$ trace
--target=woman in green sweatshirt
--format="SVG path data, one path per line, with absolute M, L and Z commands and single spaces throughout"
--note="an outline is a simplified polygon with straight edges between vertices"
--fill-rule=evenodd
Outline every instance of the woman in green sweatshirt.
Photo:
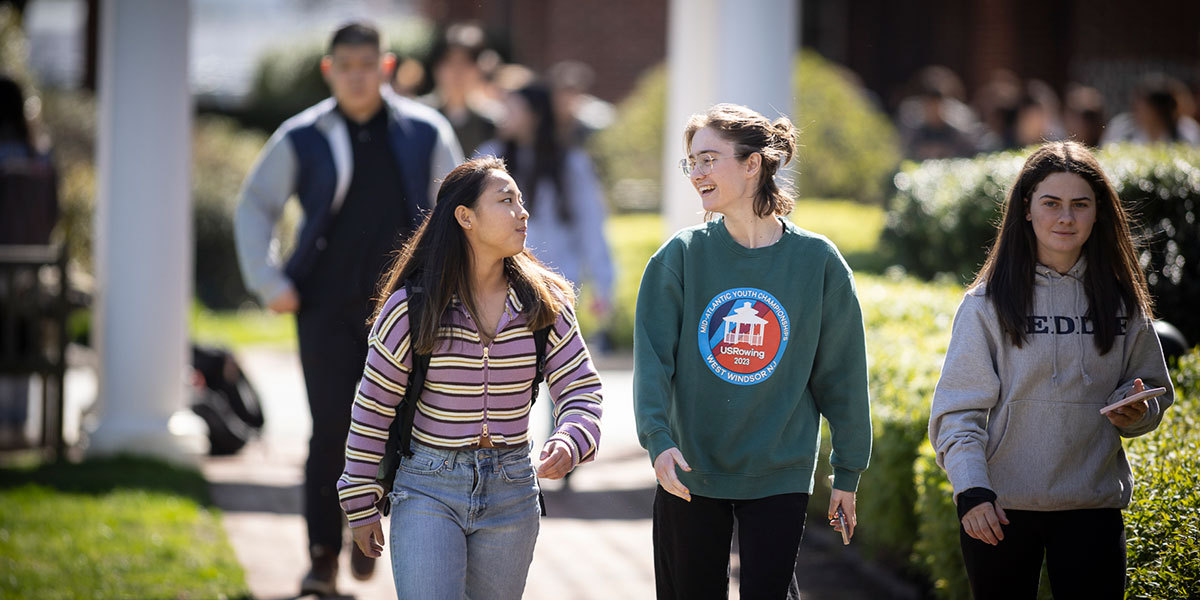
M 952 484 L 961 522 L 960 543 L 974 598 L 1031 599 L 1036 598 L 1044 556 L 1051 586 L 1055 598 L 1123 598 L 1126 556 L 1125 534 L 1121 511 L 1130 502 L 1133 479 L 1120 438 L 1142 435 L 1156 428 L 1173 399 L 1170 379 L 1153 325 L 1146 280 L 1138 264 L 1125 209 L 1092 153 L 1075 142 L 1052 142 L 1041 147 L 1028 158 L 1009 193 L 998 237 L 981 271 L 959 306 L 942 372 L 932 400 L 929 433 L 938 460 Z M 1152 386 L 1165 388 L 1162 395 L 1110 410 L 1104 408 Z
M 852 275 L 837 249 L 825 237 L 800 229 L 783 217 L 792 211 L 793 199 L 774 182 L 776 171 L 793 157 L 797 134 L 787 117 L 772 122 L 746 107 L 721 103 L 689 121 L 685 133 L 686 158 L 681 163 L 708 214 L 722 217 L 678 232 L 650 259 L 643 276 L 636 309 L 634 398 L 639 440 L 651 456 L 659 484 L 654 505 L 655 570 L 658 598 L 726 598 L 728 583 L 730 544 L 735 520 L 738 528 L 742 598 L 796 598 L 794 569 L 819 450 L 820 416 L 826 416 L 832 431 L 834 484 L 828 515 L 844 512 L 849 536 L 855 527 L 855 491 L 870 454 L 871 439 L 864 329 Z

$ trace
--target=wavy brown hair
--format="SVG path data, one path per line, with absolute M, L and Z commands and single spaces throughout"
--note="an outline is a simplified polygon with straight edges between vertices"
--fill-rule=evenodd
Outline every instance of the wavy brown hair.
M 736 104 L 722 103 L 712 107 L 704 114 L 695 114 L 689 120 L 685 129 L 685 154 L 690 154 L 692 141 L 697 131 L 706 127 L 711 128 L 734 145 L 737 158 L 744 159 L 754 153 L 761 154 L 762 162 L 759 183 L 754 202 L 754 213 L 760 217 L 775 215 L 786 216 L 794 209 L 794 200 L 790 191 L 779 186 L 775 180 L 776 171 L 790 162 L 795 153 L 797 145 L 797 133 L 791 121 L 786 117 L 780 117 L 773 122 L 750 108 Z
M 502 160 L 487 156 L 473 159 L 457 167 L 447 175 L 439 190 L 435 207 L 400 251 L 380 282 L 371 321 L 376 320 L 388 298 L 409 280 L 426 294 L 419 323 L 410 323 L 415 352 L 432 355 L 436 345 L 439 324 L 452 299 L 456 296 L 472 315 L 478 315 L 470 287 L 471 254 L 468 241 L 453 213 L 459 205 L 474 208 L 485 187 L 497 172 L 508 173 Z M 531 331 L 553 325 L 559 315 L 570 310 L 575 298 L 573 288 L 566 280 L 546 267 L 526 249 L 504 260 L 504 274 L 522 304 Z
M 1096 222 L 1081 250 L 1088 263 L 1082 280 L 1089 307 L 1087 316 L 1095 325 L 1094 343 L 1102 355 L 1111 350 L 1118 331 L 1117 313 L 1123 308 L 1130 317 L 1136 311 L 1149 320 L 1152 316 L 1152 304 L 1144 274 L 1140 268 L 1127 212 L 1096 159 L 1086 147 L 1076 142 L 1064 141 L 1044 144 L 1029 157 L 1008 194 L 998 236 L 972 286 L 986 283 L 986 293 L 995 307 L 1002 329 L 1016 347 L 1021 347 L 1025 339 L 1026 316 L 1032 307 L 1037 248 L 1037 241 L 1032 224 L 1025 218 L 1035 187 L 1053 173 L 1072 173 L 1084 179 L 1094 192 L 1097 210 Z

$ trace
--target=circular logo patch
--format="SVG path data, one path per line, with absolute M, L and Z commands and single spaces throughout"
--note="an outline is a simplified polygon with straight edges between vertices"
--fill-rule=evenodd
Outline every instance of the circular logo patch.
M 737 385 L 752 385 L 764 381 L 773 374 L 786 347 L 790 330 L 788 315 L 776 298 L 767 292 L 754 288 L 735 288 L 718 294 L 707 304 L 698 328 L 698 339 L 701 356 L 712 372 L 724 380 Z

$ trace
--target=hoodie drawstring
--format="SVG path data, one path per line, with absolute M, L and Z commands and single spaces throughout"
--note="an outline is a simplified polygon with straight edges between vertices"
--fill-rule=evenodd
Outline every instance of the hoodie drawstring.
M 1053 372 L 1052 379 L 1053 385 L 1057 387 L 1058 383 L 1058 340 L 1059 336 L 1056 331 L 1051 337 L 1053 338 L 1053 355 L 1052 360 Z M 1054 309 L 1058 306 L 1057 299 L 1057 282 L 1053 276 L 1047 276 L 1051 293 L 1051 303 L 1050 310 L 1046 312 L 1049 316 L 1055 314 Z
M 1092 380 L 1086 370 L 1085 365 L 1086 351 L 1083 332 L 1084 319 L 1086 317 L 1081 312 L 1080 319 L 1080 329 L 1077 336 L 1079 344 L 1079 366 L 1082 379 L 1086 385 L 1090 385 Z M 1079 295 L 1082 282 L 1076 278 L 1076 282 L 1073 286 L 1075 290 L 1074 307 L 1079 307 Z

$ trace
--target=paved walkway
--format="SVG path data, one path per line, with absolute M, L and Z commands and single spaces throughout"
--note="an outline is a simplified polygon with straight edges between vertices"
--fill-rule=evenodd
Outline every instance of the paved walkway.
M 579 599 L 654 598 L 650 513 L 655 481 L 647 457 L 636 441 L 631 398 L 632 373 L 625 364 L 601 365 L 605 391 L 604 435 L 598 459 L 573 474 L 569 490 L 563 490 L 558 482 L 545 482 L 544 488 L 549 516 L 543 519 L 525 595 L 525 599 Z M 238 456 L 205 459 L 203 469 L 212 486 L 214 501 L 224 510 L 224 524 L 254 596 L 262 600 L 295 598 L 299 581 L 308 567 L 304 525 L 300 509 L 304 458 L 311 425 L 297 356 L 292 352 L 253 349 L 239 357 L 262 397 L 267 423 L 262 439 L 250 444 Z M 852 556 L 833 543 L 833 535 L 819 527 L 810 527 L 801 550 L 799 571 L 804 598 L 896 599 L 896 586 L 880 587 Z M 363 600 L 396 598 L 387 561 L 382 561 L 373 580 L 359 583 L 349 575 L 348 552 L 343 552 L 339 589 L 348 596 Z M 534 423 L 547 423 L 549 401 L 535 405 Z M 578 557 L 565 551 L 571 548 L 586 548 L 586 556 Z M 738 598 L 735 582 L 729 597 Z M 545 431 L 534 431 L 544 439 Z

